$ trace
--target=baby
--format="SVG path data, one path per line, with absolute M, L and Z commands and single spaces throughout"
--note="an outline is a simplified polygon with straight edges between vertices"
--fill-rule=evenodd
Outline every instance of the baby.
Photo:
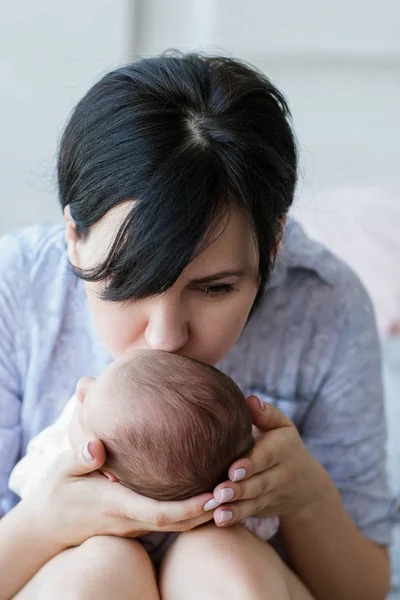
M 25 496 L 44 474 L 53 461 L 56 454 L 95 438 L 101 439 L 106 449 L 107 459 L 101 470 L 103 474 L 140 494 L 159 500 L 181 500 L 209 491 L 228 478 L 228 469 L 235 460 L 250 454 L 254 445 L 251 417 L 244 396 L 232 380 L 217 369 L 194 360 L 166 352 L 145 350 L 130 352 L 114 362 L 85 391 L 79 390 L 66 406 L 56 423 L 43 431 L 28 445 L 27 454 L 15 467 L 10 478 L 9 487 L 21 497 Z M 141 537 L 141 541 L 155 564 L 159 564 L 166 550 L 177 534 L 154 532 Z M 263 539 L 269 539 L 277 531 L 277 519 L 254 519 L 245 519 L 244 524 Z

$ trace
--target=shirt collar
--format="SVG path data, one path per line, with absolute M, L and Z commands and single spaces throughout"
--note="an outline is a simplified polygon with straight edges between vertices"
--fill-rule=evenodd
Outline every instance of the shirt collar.
M 314 272 L 320 279 L 329 285 L 333 285 L 336 281 L 337 269 L 337 262 L 326 248 L 317 242 L 308 238 L 300 224 L 293 217 L 288 217 L 286 224 L 283 231 L 282 241 L 276 258 L 275 265 L 265 289 L 269 290 L 275 288 L 282 284 L 291 269 L 301 269 Z

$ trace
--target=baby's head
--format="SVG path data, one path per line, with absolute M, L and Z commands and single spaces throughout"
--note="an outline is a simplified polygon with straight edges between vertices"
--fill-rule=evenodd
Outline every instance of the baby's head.
M 145 350 L 132 352 L 125 355 L 110 365 L 99 378 L 88 387 L 86 392 L 78 394 L 78 401 L 70 427 L 70 439 L 73 446 L 81 443 L 85 439 L 97 438 L 103 441 L 108 454 L 103 471 L 140 494 L 162 500 L 180 500 L 211 490 L 219 483 L 227 479 L 227 471 L 233 461 L 250 453 L 254 444 L 251 418 L 244 396 L 233 381 L 215 368 L 187 358 L 166 352 Z

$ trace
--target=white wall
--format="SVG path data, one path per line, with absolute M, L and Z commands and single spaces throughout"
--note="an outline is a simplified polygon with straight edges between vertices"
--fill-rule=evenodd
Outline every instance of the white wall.
M 43 0 L 21 0 L 17 3 L 8 2 L 0 22 L 0 232 L 16 225 L 60 218 L 54 182 L 56 141 L 70 109 L 99 75 L 133 56 L 154 54 L 170 47 L 189 49 L 198 48 L 243 57 L 264 69 L 284 91 L 289 99 L 300 144 L 303 176 L 299 188 L 302 207 L 315 208 L 314 193 L 340 185 L 373 185 L 400 189 L 399 151 L 400 123 L 400 4 L 397 0 L 339 0 L 330 3 L 312 0 L 157 0 L 71 0 L 67 3 Z
M 72 107 L 99 75 L 126 60 L 131 51 L 131 37 L 133 18 L 129 0 L 71 0 L 64 2 L 49 0 L 20 0 L 3 4 L 0 22 L 0 233 L 10 228 L 38 221 L 52 221 L 60 218 L 54 177 L 57 139 Z

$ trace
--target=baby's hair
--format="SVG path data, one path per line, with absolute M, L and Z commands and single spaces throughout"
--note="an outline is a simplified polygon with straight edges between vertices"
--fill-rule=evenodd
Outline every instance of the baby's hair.
M 135 361 L 127 361 L 119 368 L 116 392 L 126 400 L 122 402 L 126 422 L 112 427 L 112 432 L 100 436 L 106 446 L 107 458 L 104 468 L 114 474 L 122 484 L 143 495 L 161 500 L 179 500 L 210 491 L 227 478 L 229 466 L 237 459 L 250 454 L 254 445 L 251 416 L 244 397 L 237 385 L 231 379 L 216 368 L 188 358 L 163 352 L 143 352 Z M 136 397 L 135 410 L 129 411 L 129 397 Z M 137 411 L 137 395 L 143 402 Z

